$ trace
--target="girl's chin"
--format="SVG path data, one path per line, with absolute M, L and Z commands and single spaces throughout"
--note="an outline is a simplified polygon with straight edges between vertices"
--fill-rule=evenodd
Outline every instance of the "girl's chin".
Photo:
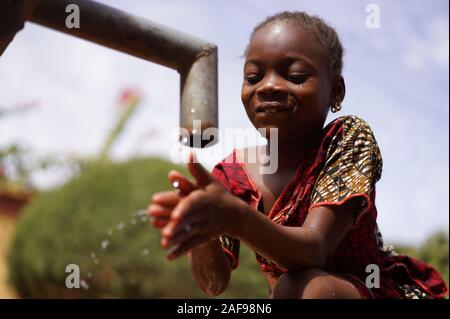
M 279 128 L 286 124 L 287 121 L 285 119 L 275 118 L 255 118 L 253 122 L 255 126 L 255 127 L 264 128 L 268 127 Z
M 289 135 L 284 127 L 272 124 L 270 125 L 263 125 L 255 126 L 261 136 L 264 138 L 270 139 L 271 138 L 275 138 L 281 141 L 284 140 L 289 140 L 290 133 Z

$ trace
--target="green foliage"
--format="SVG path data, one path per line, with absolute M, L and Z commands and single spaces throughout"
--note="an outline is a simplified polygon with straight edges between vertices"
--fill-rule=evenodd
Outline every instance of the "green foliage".
M 168 162 L 157 159 L 137 159 L 123 164 L 104 162 L 90 165 L 82 174 L 59 189 L 38 195 L 32 203 L 23 213 L 19 221 L 9 260 L 9 266 L 12 282 L 22 297 L 56 297 L 73 297 L 184 298 L 206 297 L 193 280 L 185 257 L 172 262 L 167 261 L 161 248 L 159 232 L 152 227 L 148 221 L 142 221 L 143 216 L 135 216 L 131 213 L 147 206 L 152 193 L 171 188 L 167 179 L 167 172 L 175 167 Z M 267 297 L 267 287 L 263 277 L 257 268 L 254 254 L 245 249 L 241 255 L 242 259 L 239 269 L 233 273 L 232 282 L 224 297 Z M 89 285 L 89 289 L 66 289 L 65 282 L 67 274 L 65 270 L 68 264 L 76 264 L 80 266 L 81 277 Z M 101 242 L 109 240 L 108 246 L 102 251 Z M 177 167 L 182 173 L 187 173 L 184 168 Z
M 0 148 L 0 190 L 18 191 L 22 191 L 31 190 L 32 188 L 29 178 L 30 172 L 29 168 L 26 165 L 24 156 L 25 152 L 19 145 L 13 144 L 4 148 Z M 12 167 L 14 176 L 6 176 L 6 166 Z
M 125 96 L 122 100 L 122 111 L 119 116 L 114 126 L 106 138 L 105 142 L 99 154 L 99 159 L 104 160 L 108 158 L 110 151 L 114 144 L 123 133 L 127 123 L 135 112 L 140 103 L 140 99 L 137 93 L 131 90 L 128 90 L 123 93 Z

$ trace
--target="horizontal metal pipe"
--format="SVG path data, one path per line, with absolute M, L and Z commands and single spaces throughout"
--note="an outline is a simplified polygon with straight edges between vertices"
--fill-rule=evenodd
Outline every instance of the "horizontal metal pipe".
M 191 147 L 194 135 L 201 135 L 205 128 L 218 128 L 217 49 L 215 45 L 202 40 L 190 35 L 127 13 L 94 1 L 84 0 L 39 0 L 30 19 L 34 23 L 56 30 L 153 62 L 175 69 L 180 73 L 181 92 L 180 119 L 180 127 L 189 131 Z M 71 4 L 79 6 L 80 16 L 80 28 L 67 28 L 66 23 L 67 14 L 66 7 Z M 194 120 L 201 121 L 201 129 L 196 131 L 194 125 Z M 215 144 L 208 140 L 203 142 L 201 146 Z M 214 142 L 218 142 L 216 136 Z

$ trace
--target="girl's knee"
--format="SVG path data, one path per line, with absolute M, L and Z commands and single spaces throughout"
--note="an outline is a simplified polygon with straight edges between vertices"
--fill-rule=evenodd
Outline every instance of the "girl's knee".
M 310 268 L 298 271 L 289 271 L 281 275 L 274 287 L 273 296 L 274 299 L 316 299 L 333 298 L 335 294 L 333 286 L 327 279 L 327 273 L 319 269 L 313 268 Z

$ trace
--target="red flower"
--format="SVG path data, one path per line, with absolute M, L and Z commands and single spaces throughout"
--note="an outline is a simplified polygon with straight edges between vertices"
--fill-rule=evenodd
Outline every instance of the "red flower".
M 124 90 L 123 91 L 120 96 L 119 103 L 120 101 L 120 105 L 127 105 L 134 102 L 138 100 L 140 96 L 140 94 L 138 90 L 134 88 L 128 88 Z

